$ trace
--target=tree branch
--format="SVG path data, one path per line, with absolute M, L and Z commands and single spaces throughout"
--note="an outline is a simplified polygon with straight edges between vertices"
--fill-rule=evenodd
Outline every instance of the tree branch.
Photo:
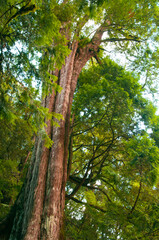
M 0 17 L 1 18 L 5 15 L 10 11 L 10 13 L 13 8 L 19 9 L 16 7 L 16 6 L 23 3 L 25 1 L 21 1 L 21 2 L 14 4 L 16 5 L 11 5 L 10 8 L 5 11 Z M 29 2 L 30 2 L 30 1 L 29 0 Z
M 92 44 L 98 45 L 99 46 L 101 42 L 102 37 L 105 31 L 111 27 L 107 24 L 106 20 L 107 21 L 106 19 L 99 27 L 96 31 L 93 37 L 92 36 L 92 41 L 91 39 Z
M 104 119 L 107 114 L 109 107 L 110 106 L 108 106 L 105 112 L 101 117 L 99 120 L 92 122 L 95 123 L 94 125 L 84 130 L 79 132 L 73 133 L 73 136 L 76 136 L 84 133 L 96 127 L 96 125 L 97 127 L 99 123 L 100 124 L 103 119 Z
M 109 202 L 112 202 L 110 198 L 106 192 L 100 188 L 92 186 L 87 186 L 89 185 L 85 186 L 90 189 L 91 189 L 97 190 L 103 193 L 107 198 Z
M 71 196 L 66 194 L 66 199 L 70 199 L 77 203 L 82 204 L 86 206 L 88 205 L 97 210 L 101 210 L 100 211 L 105 213 L 107 211 L 102 208 L 98 206 L 91 204 L 83 202 Z
M 101 40 L 101 42 L 117 42 L 126 41 L 130 41 L 141 42 L 141 40 L 135 36 L 134 37 L 132 36 L 129 38 L 130 37 L 126 38 L 109 38 Z
M 140 184 L 137 196 L 133 206 L 129 214 L 129 215 L 132 214 L 135 209 L 136 206 L 139 199 L 140 194 L 142 185 L 141 181 L 140 179 Z
M 9 19 L 4 26 L 3 30 L 1 31 L 3 31 L 6 26 L 14 19 L 19 16 L 25 15 L 31 12 L 35 11 L 36 7 L 36 6 L 37 5 L 33 4 L 29 6 L 28 6 L 31 1 L 32 0 L 29 0 L 27 4 L 26 2 L 26 5 L 22 7 L 11 17 Z
M 87 181 L 88 179 L 87 183 L 86 181 L 82 183 L 82 186 L 87 188 L 97 190 L 103 193 L 107 198 L 109 202 L 112 202 L 110 198 L 106 192 L 100 188 L 98 187 L 93 186 L 89 186 L 87 185 L 89 182 L 88 178 Z M 72 177 L 72 176 L 68 179 L 70 179 L 70 181 L 78 183 L 81 182 L 79 181 L 83 179 Z M 72 195 L 68 195 L 68 197 L 72 197 Z

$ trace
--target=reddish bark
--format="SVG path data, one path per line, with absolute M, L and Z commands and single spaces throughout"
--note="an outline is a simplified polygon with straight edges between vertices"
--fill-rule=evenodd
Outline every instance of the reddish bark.
M 45 99 L 44 106 L 48 107 L 50 112 L 54 112 L 62 114 L 63 118 L 60 122 L 60 127 L 51 126 L 51 122 L 48 122 L 47 131 L 48 135 L 50 136 L 54 143 L 50 149 L 47 149 L 41 139 L 37 139 L 33 153 L 31 165 L 27 175 L 27 178 L 20 195 L 16 203 L 16 214 L 11 234 L 9 240 L 23 240 L 21 239 L 29 240 L 58 240 L 63 238 L 61 232 L 63 225 L 63 218 L 65 202 L 65 189 L 67 178 L 67 169 L 68 149 L 70 129 L 70 125 L 71 107 L 73 99 L 73 95 L 76 87 L 78 77 L 83 67 L 90 58 L 96 55 L 99 46 L 103 31 L 103 29 L 99 28 L 91 42 L 82 48 L 78 48 L 78 43 L 76 40 L 72 45 L 72 51 L 65 61 L 65 65 L 63 65 L 60 71 L 56 72 L 58 76 L 58 83 L 62 88 L 62 92 L 57 94 L 53 93 Z

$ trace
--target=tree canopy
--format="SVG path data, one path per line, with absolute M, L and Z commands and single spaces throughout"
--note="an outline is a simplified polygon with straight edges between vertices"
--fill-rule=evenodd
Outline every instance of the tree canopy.
M 72 130 L 70 139 L 68 168 L 69 176 L 67 187 L 67 199 L 70 199 L 66 206 L 66 226 L 67 232 L 71 239 L 157 239 L 159 230 L 158 225 L 158 179 L 159 150 L 150 134 L 147 133 L 147 128 L 152 128 L 152 122 L 158 123 L 158 119 L 155 114 L 155 109 L 150 102 L 142 97 L 142 87 L 139 83 L 138 78 L 134 76 L 107 58 L 103 60 L 102 65 L 94 65 L 89 67 L 82 72 L 78 81 L 78 87 L 75 94 L 72 112 Z

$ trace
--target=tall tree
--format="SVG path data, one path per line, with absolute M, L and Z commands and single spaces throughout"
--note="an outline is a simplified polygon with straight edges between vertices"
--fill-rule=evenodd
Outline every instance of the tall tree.
M 148 134 L 144 128 L 151 128 L 153 123 L 157 123 L 155 114 L 155 109 L 150 102 L 142 97 L 142 86 L 138 83 L 138 79 L 107 58 L 102 60 L 102 65 L 94 65 L 83 70 L 78 81 L 78 84 L 73 103 L 72 112 L 74 119 L 71 129 L 69 148 L 68 175 L 65 216 L 66 220 L 66 235 L 71 239 L 152 239 L 157 239 L 159 230 L 158 223 L 158 196 L 157 192 L 158 178 L 158 148 L 150 136 L 155 134 Z
M 65 204 L 65 190 L 67 175 L 68 142 L 69 143 L 71 107 L 78 77 L 83 67 L 90 58 L 94 57 L 99 61 L 98 55 L 101 43 L 116 43 L 120 50 L 129 52 L 138 49 L 143 40 L 148 40 L 150 36 L 156 37 L 155 33 L 157 24 L 157 16 L 158 12 L 157 1 L 118 1 L 108 2 L 110 1 L 67 1 L 42 1 L 41 8 L 33 14 L 26 15 L 28 22 L 34 20 L 29 29 L 31 35 L 26 35 L 33 45 L 37 44 L 36 37 L 43 45 L 43 55 L 41 67 L 41 72 L 47 67 L 48 74 L 44 73 L 42 76 L 43 80 L 43 88 L 45 84 L 45 75 L 47 75 L 51 84 L 58 84 L 62 89 L 60 93 L 54 90 L 47 95 L 43 100 L 43 106 L 48 109 L 50 113 L 54 112 L 64 117 L 55 125 L 51 126 L 51 120 L 47 121 L 46 131 L 48 135 L 54 143 L 50 148 L 46 147 L 43 139 L 39 135 L 36 140 L 31 162 L 24 185 L 14 207 L 14 220 L 13 225 L 9 239 L 53 239 L 55 240 L 62 239 L 63 213 Z M 28 5 L 17 9 L 15 5 L 13 6 L 15 13 L 10 17 L 6 23 L 12 24 L 11 19 L 17 21 L 20 11 L 23 16 L 23 10 L 30 7 Z M 19 28 L 23 34 L 23 26 L 27 26 L 25 21 L 20 21 Z M 65 59 L 65 61 L 60 69 L 59 61 L 64 58 L 60 54 L 68 55 Z M 44 24 L 49 34 L 45 37 L 41 28 Z M 91 20 L 95 28 L 91 29 Z M 63 45 L 64 39 L 68 50 Z M 47 38 L 50 33 L 52 38 Z M 7 9 L 7 13 L 12 12 Z M 4 31 L 3 27 L 3 36 L 5 36 Z M 1 54 L 1 59 L 3 58 L 3 54 Z M 58 42 L 62 42 L 61 46 Z M 35 34 L 32 30 L 35 29 Z M 49 17 L 51 20 L 49 24 Z M 1 64 L 2 68 L 5 66 Z

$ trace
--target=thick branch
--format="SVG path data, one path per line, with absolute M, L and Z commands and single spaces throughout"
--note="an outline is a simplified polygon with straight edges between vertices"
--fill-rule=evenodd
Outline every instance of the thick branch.
M 87 188 L 97 190 L 103 193 L 107 198 L 109 202 L 112 202 L 110 198 L 106 192 L 100 188 L 98 187 L 90 186 L 86 185 L 89 183 L 89 179 L 86 179 L 86 181 L 82 183 L 82 186 Z M 70 181 L 78 183 L 84 179 L 81 179 L 77 177 L 72 177 L 72 176 L 68 179 L 70 179 Z M 72 197 L 72 195 L 68 195 L 68 197 Z
M 9 24 L 12 20 L 19 16 L 25 15 L 31 12 L 35 11 L 36 7 L 36 6 L 37 5 L 33 4 L 29 6 L 28 6 L 30 2 L 30 0 L 29 1 L 29 2 L 15 13 L 14 15 L 10 17 L 8 21 L 6 23 L 4 27 Z
M 77 22 L 77 26 L 75 32 L 78 37 L 79 35 L 79 34 L 84 25 L 86 24 L 89 19 L 89 16 L 86 14 L 82 19 L 81 21 L 81 19 Z
M 105 31 L 109 29 L 111 27 L 106 24 L 106 19 L 102 25 L 101 23 L 101 25 L 96 31 L 93 37 L 91 42 L 94 44 L 99 46 L 101 42 L 102 37 Z
M 101 40 L 101 42 L 116 42 L 127 41 L 131 41 L 140 42 L 142 41 L 138 38 L 134 36 L 135 37 L 131 36 L 133 37 L 128 38 L 130 37 L 126 38 L 109 38 Z
M 70 199 L 77 203 L 82 204 L 87 206 L 88 205 L 96 209 L 96 210 L 100 210 L 100 211 L 105 213 L 107 211 L 102 208 L 98 206 L 91 204 L 83 202 L 71 196 L 66 195 L 66 199 Z
M 5 11 L 0 17 L 1 18 L 9 12 L 11 12 L 11 10 L 15 8 L 18 9 L 16 6 L 21 4 L 25 1 L 21 1 L 21 2 L 14 4 L 16 5 L 11 5 L 10 8 Z M 31 0 L 28 1 L 30 2 Z M 28 3 L 27 2 L 27 4 L 28 4 Z

